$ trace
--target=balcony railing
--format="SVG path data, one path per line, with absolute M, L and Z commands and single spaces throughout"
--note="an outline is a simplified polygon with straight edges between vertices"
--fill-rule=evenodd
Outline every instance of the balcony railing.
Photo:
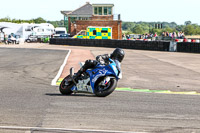
M 113 20 L 121 20 L 121 18 L 120 14 L 113 14 Z

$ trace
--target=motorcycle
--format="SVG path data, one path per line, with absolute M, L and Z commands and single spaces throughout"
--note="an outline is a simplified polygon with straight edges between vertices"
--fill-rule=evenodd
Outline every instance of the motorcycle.
M 111 94 L 115 89 L 117 85 L 118 80 L 121 78 L 122 72 L 121 74 L 120 62 L 116 60 L 110 59 L 112 58 L 104 59 L 103 56 L 101 56 L 96 59 L 98 62 L 98 63 L 95 67 L 91 69 L 87 69 L 85 72 L 78 77 L 74 76 L 74 70 L 73 66 L 70 70 L 70 75 L 66 76 L 62 81 L 59 87 L 61 94 L 65 95 L 69 95 L 73 93 L 89 93 L 94 94 L 99 97 L 105 97 Z

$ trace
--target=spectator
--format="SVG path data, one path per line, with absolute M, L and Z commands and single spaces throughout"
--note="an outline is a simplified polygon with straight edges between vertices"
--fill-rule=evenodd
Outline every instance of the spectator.
M 162 32 L 162 37 L 165 37 L 165 32 Z
M 176 32 L 173 32 L 173 38 L 176 38 L 177 36 Z
M 172 33 L 169 33 L 169 37 L 172 37 Z
M 145 37 L 146 40 L 148 38 L 148 34 L 146 32 Z
M 181 32 L 178 32 L 178 37 L 180 40 L 181 36 Z
M 166 35 L 167 36 L 169 36 L 169 32 L 167 30 Z
M 141 39 L 145 39 L 145 35 L 143 34 L 142 33 Z
M 7 34 L 4 34 L 4 43 L 7 44 L 8 44 L 8 38 Z
M 151 33 L 151 37 L 153 37 L 153 33 Z
M 185 38 L 184 32 L 183 33 L 182 31 L 181 38 Z
M 126 38 L 125 34 L 122 34 L 122 39 L 125 40 L 126 40 Z
M 157 32 L 155 32 L 154 37 L 157 37 Z
M 127 40 L 130 40 L 130 35 L 128 35 L 126 36 Z

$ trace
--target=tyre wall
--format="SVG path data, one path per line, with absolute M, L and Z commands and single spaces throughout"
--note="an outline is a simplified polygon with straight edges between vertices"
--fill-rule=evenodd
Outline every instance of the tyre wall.
M 100 39 L 74 39 L 68 38 L 70 39 L 55 38 L 51 38 L 50 40 L 50 44 L 55 45 L 63 45 L 80 46 L 85 46 L 98 47 L 102 47 L 117 48 L 115 47 L 130 49 L 146 50 L 163 51 L 169 51 L 170 42 L 160 41 L 144 41 L 122 40 L 118 40 Z
M 179 42 L 181 43 L 177 43 L 177 52 L 181 52 L 196 53 L 200 53 L 200 43 L 185 42 Z

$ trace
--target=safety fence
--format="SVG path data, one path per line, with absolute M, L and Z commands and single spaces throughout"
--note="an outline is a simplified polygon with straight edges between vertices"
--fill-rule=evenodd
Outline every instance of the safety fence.
M 187 42 L 200 43 L 200 40 L 198 39 L 188 39 L 184 38 L 186 39 L 176 39 L 173 41 L 178 42 Z
M 146 50 L 161 51 L 182 52 L 199 53 L 200 53 L 200 43 L 189 42 L 185 42 L 161 41 L 149 41 L 131 40 L 118 40 L 100 39 L 80 39 L 64 38 L 66 39 L 60 38 L 51 38 L 50 40 L 50 44 L 58 45 L 62 45 L 81 46 L 99 47 L 103 47 L 116 48 L 116 47 L 130 49 Z

